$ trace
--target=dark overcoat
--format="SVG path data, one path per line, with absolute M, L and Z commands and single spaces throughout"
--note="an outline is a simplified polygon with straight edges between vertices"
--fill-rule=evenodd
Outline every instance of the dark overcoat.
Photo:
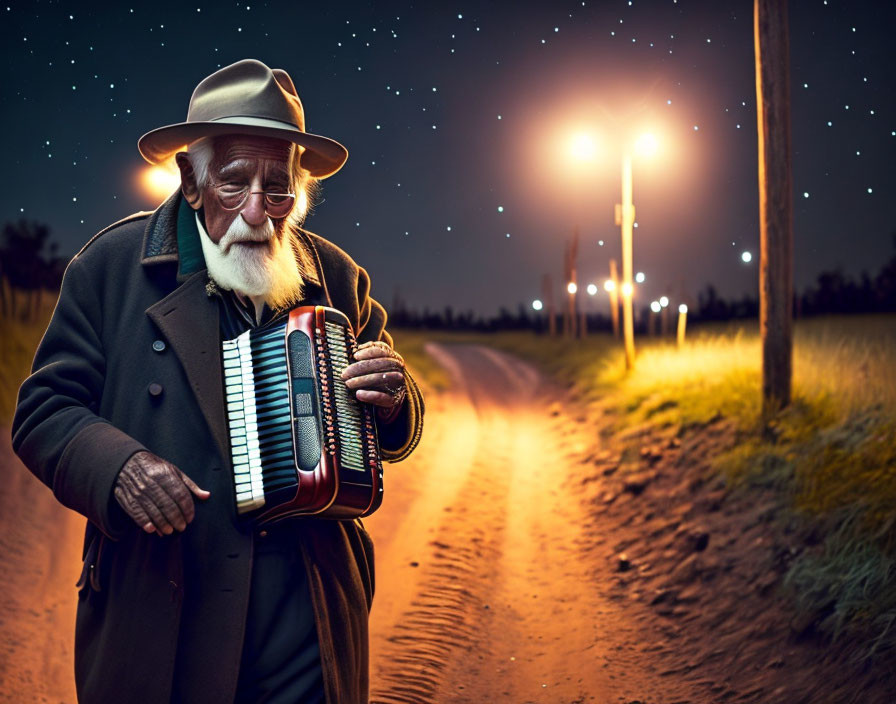
M 208 294 L 206 269 L 184 272 L 178 253 L 177 222 L 183 200 L 177 193 L 152 213 L 141 213 L 114 224 L 93 238 L 68 266 L 54 315 L 36 354 L 32 375 L 22 385 L 13 426 L 13 447 L 28 468 L 52 489 L 59 502 L 88 518 L 84 549 L 85 565 L 79 585 L 75 648 L 76 685 L 81 702 L 161 703 L 171 700 L 176 657 L 180 668 L 190 665 L 180 686 L 190 704 L 231 702 L 236 690 L 251 577 L 255 534 L 236 519 L 226 431 L 221 368 L 218 300 Z M 360 521 L 301 519 L 299 546 L 305 563 L 318 633 L 326 697 L 330 704 L 368 701 L 368 614 L 374 591 L 373 546 Z M 146 449 L 172 462 L 212 495 L 207 501 L 196 501 L 196 517 L 183 534 L 161 537 L 143 532 L 124 513 L 112 496 L 116 474 L 133 453 Z M 343 310 L 360 340 L 392 340 L 385 331 L 385 311 L 369 294 L 369 277 L 340 248 L 317 236 L 304 231 L 300 235 L 314 258 L 320 285 L 314 289 L 320 302 Z M 408 456 L 420 437 L 423 407 L 419 391 L 409 377 L 409 398 L 396 426 L 384 434 L 384 458 L 395 461 Z M 184 584 L 185 561 L 198 566 L 199 584 Z M 186 632 L 191 652 L 176 652 Z M 183 609 L 185 593 L 200 596 Z

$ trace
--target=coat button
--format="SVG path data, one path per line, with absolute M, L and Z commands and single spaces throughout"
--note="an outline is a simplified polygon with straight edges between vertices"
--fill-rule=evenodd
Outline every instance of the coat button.
M 166 346 L 165 342 L 162 340 L 155 340 L 152 344 L 152 349 L 157 352 L 161 352 L 165 350 Z
M 154 382 L 148 386 L 148 391 L 151 396 L 156 398 L 160 396 L 163 392 L 163 388 L 161 384 Z

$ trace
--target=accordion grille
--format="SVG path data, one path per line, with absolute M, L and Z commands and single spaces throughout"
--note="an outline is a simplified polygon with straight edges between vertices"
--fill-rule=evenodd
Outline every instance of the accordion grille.
M 354 395 L 341 380 L 342 371 L 353 361 L 350 357 L 354 344 L 350 332 L 342 326 L 328 321 L 325 325 L 329 361 L 332 367 L 333 378 L 341 383 L 332 383 L 336 408 L 336 425 L 340 467 L 365 472 L 365 451 L 362 439 L 365 435 L 364 419 L 360 403 L 355 399 Z

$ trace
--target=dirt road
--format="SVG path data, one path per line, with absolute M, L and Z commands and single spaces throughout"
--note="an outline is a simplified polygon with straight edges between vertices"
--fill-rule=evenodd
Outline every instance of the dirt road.
M 548 412 L 554 401 L 532 367 L 486 347 L 431 346 L 428 351 L 452 374 L 453 391 L 432 401 L 427 409 L 425 439 L 410 463 L 388 467 L 385 506 L 365 523 L 376 541 L 377 590 L 372 617 L 372 701 L 377 702 L 595 702 L 630 701 L 622 695 L 644 691 L 646 674 L 635 667 L 635 652 L 625 645 L 637 639 L 617 602 L 602 598 L 594 587 L 595 564 L 582 558 L 584 507 L 574 475 L 582 470 L 577 458 L 596 441 Z

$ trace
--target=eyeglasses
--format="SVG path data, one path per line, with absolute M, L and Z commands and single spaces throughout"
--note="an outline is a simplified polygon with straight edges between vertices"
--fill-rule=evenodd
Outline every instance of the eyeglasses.
M 212 184 L 222 208 L 229 211 L 239 210 L 243 207 L 250 195 L 258 193 L 263 195 L 266 214 L 273 218 L 282 218 L 289 214 L 294 205 L 296 197 L 295 193 L 279 193 L 263 191 L 251 191 L 248 186 L 240 187 L 233 184 L 216 184 Z

